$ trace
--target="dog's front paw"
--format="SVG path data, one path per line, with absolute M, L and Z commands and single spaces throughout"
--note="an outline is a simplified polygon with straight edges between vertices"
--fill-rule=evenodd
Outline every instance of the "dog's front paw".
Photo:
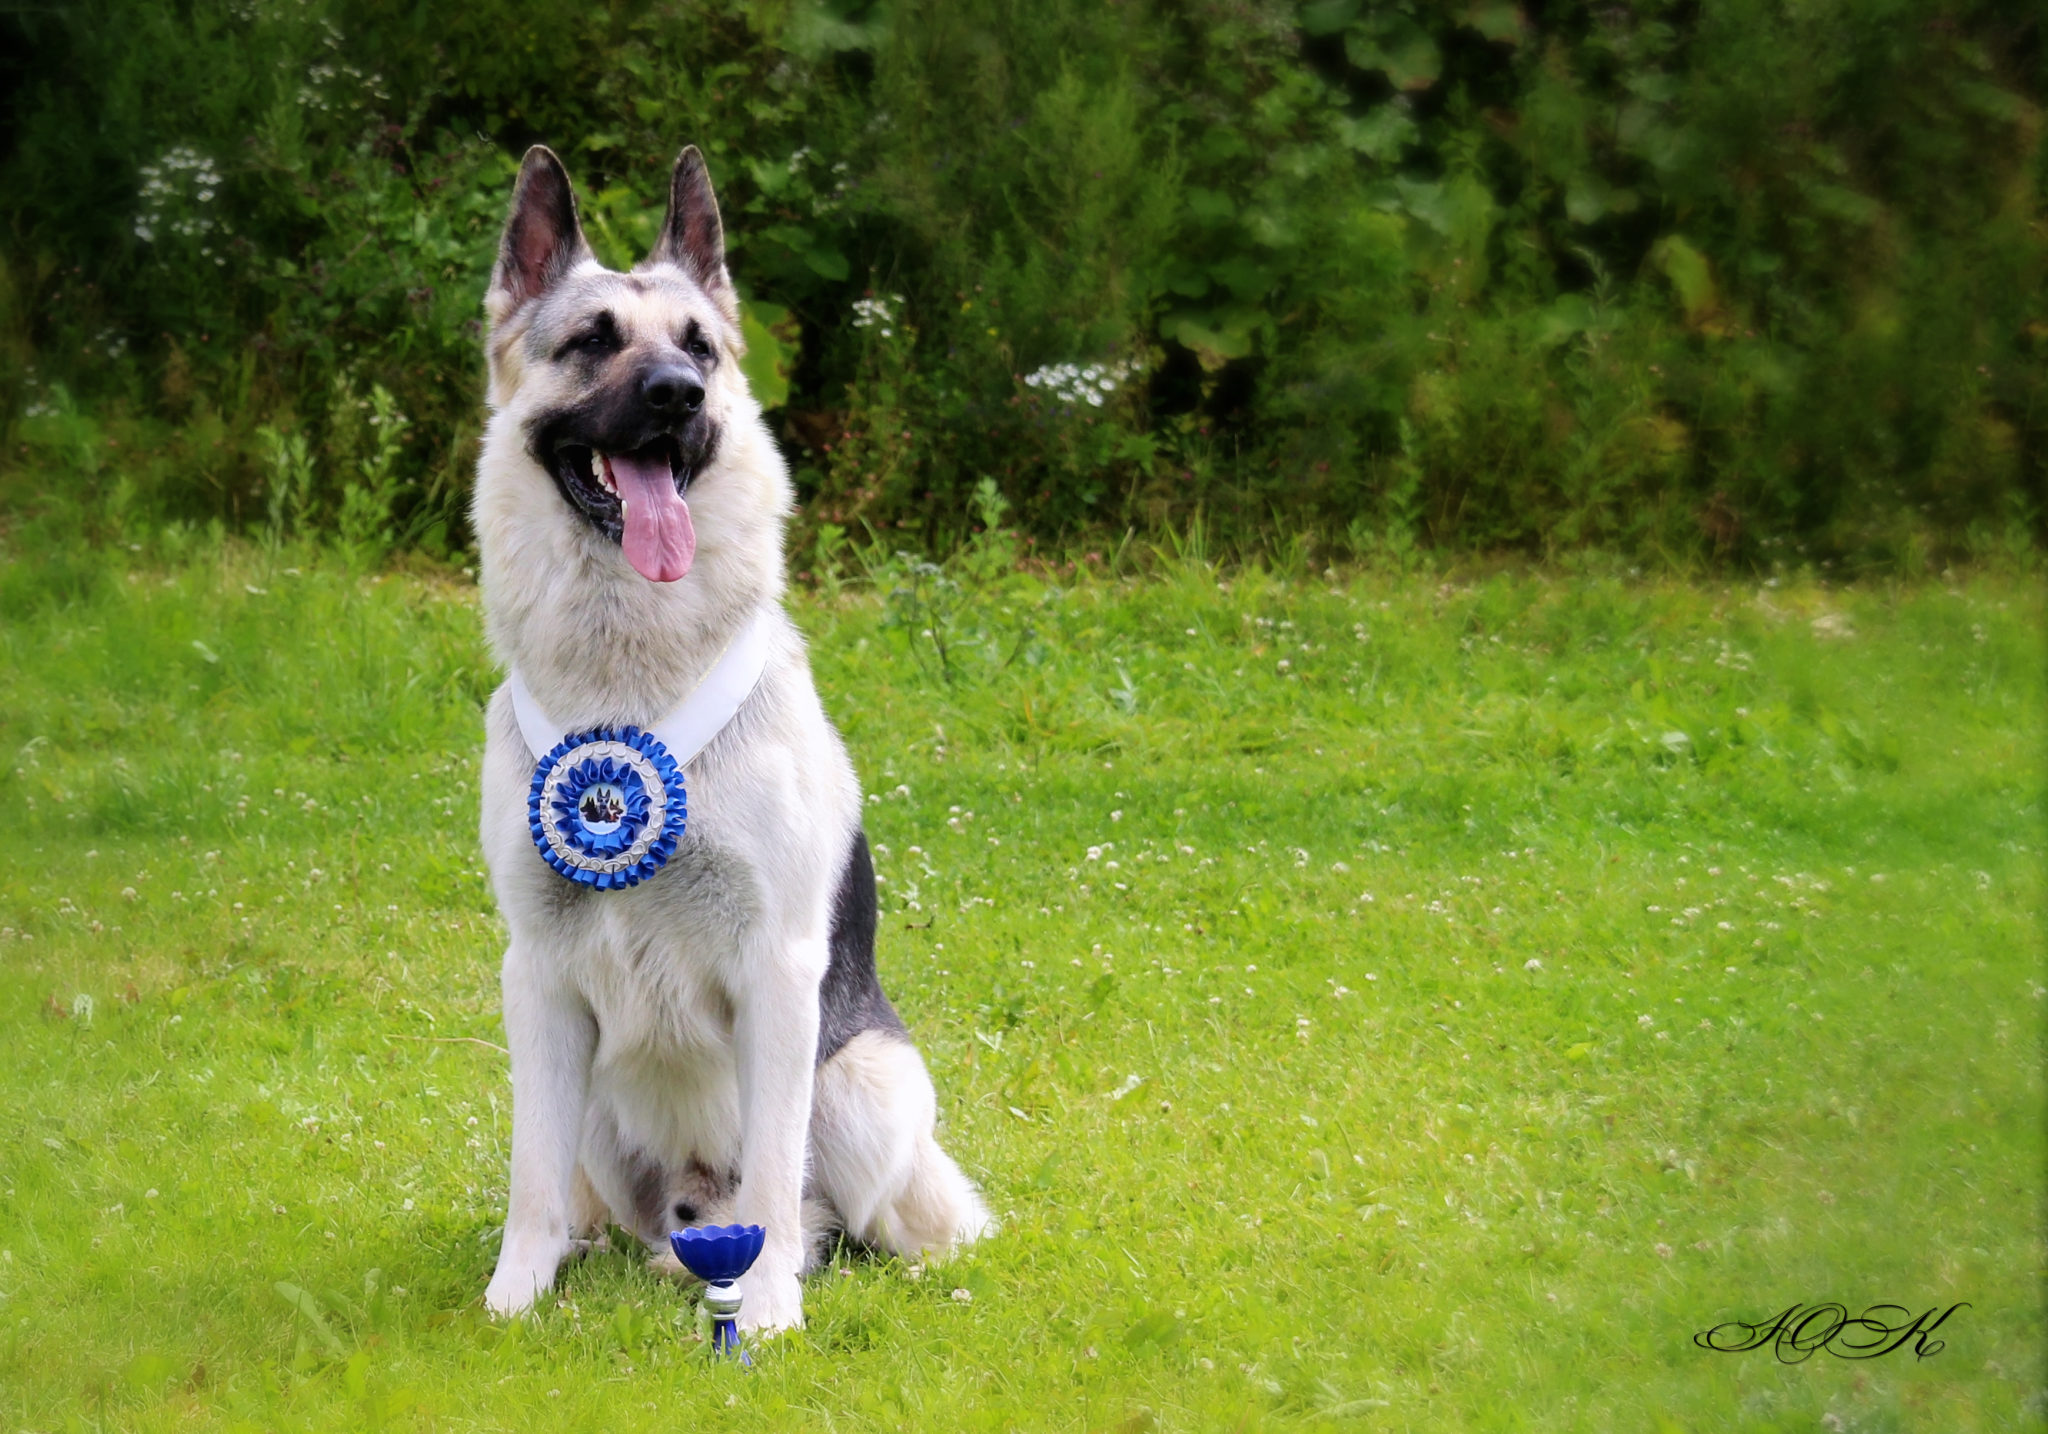
M 552 1282 L 537 1271 L 525 1268 L 513 1269 L 502 1263 L 493 1276 L 484 1297 L 487 1310 L 495 1317 L 506 1318 L 523 1313 L 533 1305 L 539 1294 L 546 1290 Z
M 538 1296 L 551 1288 L 562 1257 L 566 1252 L 567 1241 L 540 1241 L 508 1239 L 485 1295 L 485 1306 L 493 1316 L 504 1318 L 522 1313 L 533 1305 Z
M 794 1273 L 780 1274 L 763 1270 L 758 1266 L 738 1281 L 742 1302 L 738 1323 L 744 1332 L 766 1334 L 803 1327 L 801 1287 L 799 1279 Z

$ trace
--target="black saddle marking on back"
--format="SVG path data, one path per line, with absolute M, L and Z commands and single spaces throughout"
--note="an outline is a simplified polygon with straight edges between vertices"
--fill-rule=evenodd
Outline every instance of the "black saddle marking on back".
M 816 1062 L 822 1065 L 855 1036 L 871 1029 L 908 1039 L 907 1028 L 880 986 L 875 959 L 878 902 L 874 869 L 864 829 L 857 829 L 835 894 L 829 944 L 829 963 L 819 993 L 820 1021 Z

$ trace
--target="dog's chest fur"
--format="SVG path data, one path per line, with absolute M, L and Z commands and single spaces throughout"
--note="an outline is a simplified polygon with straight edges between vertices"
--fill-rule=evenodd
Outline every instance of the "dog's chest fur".
M 754 921 L 760 902 L 758 886 L 738 853 L 714 848 L 705 839 L 686 836 L 665 869 L 665 881 L 631 892 L 597 893 L 563 882 L 551 899 L 559 902 L 558 928 L 571 938 L 560 949 L 567 972 L 599 1018 L 599 1063 L 628 1051 L 644 1051 L 651 1057 L 685 1056 L 730 1042 L 732 1010 L 726 987 L 731 976 L 733 935 Z
M 678 888 L 704 880 L 691 900 L 632 902 L 636 893 L 619 893 L 627 900 L 584 913 L 578 940 L 561 951 L 597 1025 L 597 1040 L 591 1072 L 591 1094 L 596 1105 L 610 1110 L 626 1147 L 687 1152 L 691 1158 L 721 1170 L 736 1164 L 740 1125 L 736 1099 L 734 1006 L 728 990 L 729 964 L 715 944 L 715 933 L 744 918 L 745 904 L 723 888 L 731 868 L 699 844 L 696 851 L 679 850 L 668 872 Z M 655 886 L 645 896 L 666 894 Z

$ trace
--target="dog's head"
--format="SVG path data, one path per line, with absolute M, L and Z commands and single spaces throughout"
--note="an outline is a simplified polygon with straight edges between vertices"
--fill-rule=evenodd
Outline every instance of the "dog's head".
M 684 149 L 673 170 L 667 214 L 652 253 L 628 274 L 606 269 L 595 259 L 582 233 L 569 177 L 553 152 L 536 145 L 524 159 L 487 299 L 491 398 L 501 417 L 514 418 L 531 460 L 550 476 L 570 514 L 622 549 L 632 567 L 651 582 L 671 583 L 688 574 L 697 548 L 687 498 L 690 485 L 714 460 L 728 426 L 746 400 L 737 299 L 725 266 L 722 224 L 703 158 L 694 146 Z

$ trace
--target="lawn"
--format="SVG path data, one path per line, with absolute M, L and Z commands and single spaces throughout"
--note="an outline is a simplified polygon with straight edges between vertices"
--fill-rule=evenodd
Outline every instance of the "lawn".
M 882 975 L 933 1065 L 947 1144 L 986 1189 L 1003 1231 L 951 1265 L 918 1268 L 845 1250 L 807 1288 L 808 1328 L 759 1348 L 751 1374 L 708 1363 L 692 1298 L 619 1248 L 570 1267 L 555 1301 L 507 1326 L 480 1311 L 505 1197 L 509 1104 L 495 976 L 501 940 L 474 842 L 480 703 L 496 683 L 461 574 L 353 575 L 332 558 L 191 540 L 184 549 L 11 551 L 0 573 L 0 742 L 11 773 L 0 850 L 0 1419 L 9 1429 L 1272 1429 L 1983 1430 L 2038 1426 L 2043 1411 L 2043 608 L 2034 575 L 1965 575 L 1900 587 L 1217 570 L 1162 558 L 1142 577 L 944 579 L 906 566 L 791 603 L 863 777 L 885 899 Z M 1866 1361 L 1703 1351 L 1695 1332 L 1822 1301 L 1956 1311 L 1929 1345 Z

